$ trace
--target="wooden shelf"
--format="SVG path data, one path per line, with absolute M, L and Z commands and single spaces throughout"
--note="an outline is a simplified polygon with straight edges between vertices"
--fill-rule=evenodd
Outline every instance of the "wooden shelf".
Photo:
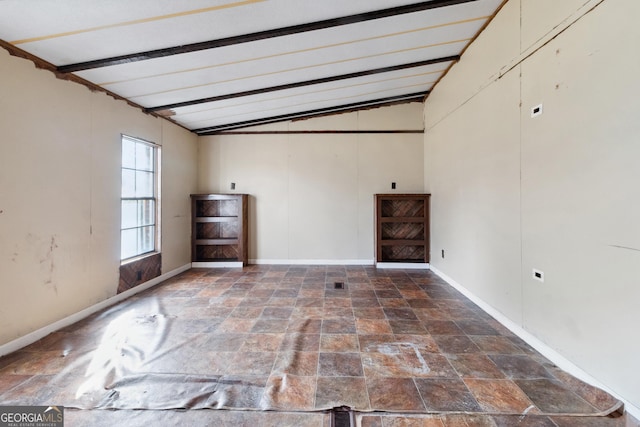
M 191 194 L 192 204 L 192 263 L 205 263 L 209 265 L 236 263 L 246 265 L 248 258 L 248 215 L 248 195 L 244 194 Z
M 375 194 L 375 207 L 376 227 L 375 231 L 376 249 L 376 263 L 429 263 L 429 194 Z
M 205 223 L 224 222 L 230 222 L 237 221 L 239 217 L 235 216 L 231 216 L 227 217 L 196 217 L 195 220 L 196 223 Z

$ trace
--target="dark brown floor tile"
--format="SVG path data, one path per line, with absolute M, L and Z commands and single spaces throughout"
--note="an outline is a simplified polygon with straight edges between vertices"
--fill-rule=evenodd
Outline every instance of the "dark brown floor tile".
M 488 415 L 478 414 L 443 414 L 442 420 L 445 427 L 497 427 L 492 417 Z
M 295 319 L 290 321 L 287 329 L 287 333 L 314 334 L 319 334 L 321 331 L 322 323 L 322 319 Z
M 510 427 L 514 426 L 523 427 L 558 427 L 548 417 L 544 416 L 534 416 L 530 415 L 526 416 L 514 415 L 503 415 L 499 416 L 493 416 L 496 427 Z
M 62 371 L 66 365 L 76 358 L 76 353 L 68 354 L 62 351 L 54 351 L 32 352 L 20 352 L 21 356 L 17 361 L 0 370 L 0 376 L 9 375 L 49 375 L 56 374 Z
M 283 333 L 287 330 L 288 324 L 288 320 L 278 319 L 267 319 L 260 318 L 256 322 L 250 332 L 257 333 Z
M 504 378 L 504 375 L 489 358 L 482 354 L 452 354 L 447 356 L 450 362 L 461 377 L 468 378 L 500 379 Z
M 237 307 L 229 314 L 229 318 L 238 318 L 253 319 L 257 319 L 262 313 L 263 307 Z
M 417 389 L 413 380 L 409 378 L 389 378 L 367 377 L 366 383 L 372 409 L 376 410 L 391 411 L 424 411 L 425 407 L 420 397 Z
M 525 394 L 512 381 L 506 380 L 463 379 L 465 383 L 484 411 L 502 413 L 521 414 L 526 411 L 529 413 L 534 414 L 539 412 Z
M 383 427 L 382 424 L 382 419 L 380 416 L 374 415 L 364 415 L 360 416 L 360 427 Z
M 440 415 L 399 415 L 393 414 L 395 415 L 386 415 L 382 416 L 382 426 L 385 427 L 443 427 L 444 425 Z
M 0 375 L 0 395 L 1 395 L 32 377 L 31 375 Z
M 396 285 L 403 297 L 408 300 L 423 299 L 429 299 L 429 295 L 418 287 L 410 288 L 403 289 L 400 285 Z
M 410 308 L 406 300 L 402 298 L 379 298 L 378 301 L 381 307 L 386 308 Z
M 1 398 L 2 405 L 7 405 L 12 406 L 17 405 L 21 406 L 42 405 L 46 402 L 53 402 L 52 399 L 58 392 L 57 388 L 51 386 L 52 382 L 55 381 L 55 375 L 35 375 L 25 381 L 15 386 L 3 394 Z
M 413 348 L 402 347 L 403 354 L 405 359 L 411 366 L 415 367 L 414 371 L 416 377 L 443 378 L 459 378 L 456 372 L 445 356 L 438 353 L 419 352 L 419 356 Z M 428 372 L 424 372 L 423 366 L 428 367 Z
M 347 298 L 339 297 L 329 297 L 325 298 L 325 307 L 329 306 L 330 307 L 334 307 L 351 308 L 351 299 Z M 351 315 L 353 315 L 353 311 L 351 309 Z
M 326 409 L 343 406 L 348 406 L 354 410 L 365 411 L 370 409 L 365 379 L 361 377 L 318 377 L 315 402 L 315 409 Z
M 278 289 L 273 292 L 272 297 L 273 298 L 294 298 L 298 297 L 299 289 L 295 288 L 287 288 L 285 289 Z
M 331 377 L 337 376 L 340 377 L 355 377 L 364 375 L 361 358 L 359 353 L 325 353 L 321 352 L 319 355 L 318 372 L 318 376 Z
M 571 414 L 577 413 L 586 414 L 598 412 L 594 408 L 576 394 L 570 391 L 557 380 L 541 379 L 533 380 L 513 380 L 524 392 L 535 405 L 544 413 Z
M 270 298 L 272 297 L 274 293 L 274 289 L 254 289 L 249 292 L 249 295 L 253 298 Z
M 381 306 L 377 298 L 352 298 L 351 304 L 354 309 L 357 308 L 367 308 L 377 307 Z
M 487 323 L 484 321 L 477 318 L 473 319 L 455 320 L 456 324 L 463 330 L 465 334 L 470 335 L 484 335 L 486 336 L 499 335 L 499 333 Z
M 245 319 L 233 318 L 229 318 L 220 323 L 216 330 L 221 333 L 246 333 L 251 331 L 256 323 L 256 319 Z
M 413 308 L 414 312 L 418 318 L 422 321 L 446 320 L 450 320 L 449 314 L 445 311 L 439 308 Z
M 278 353 L 273 369 L 273 374 L 287 374 L 299 376 L 317 376 L 318 358 L 318 352 L 308 352 L 288 351 Z
M 526 355 L 490 355 L 488 356 L 508 378 L 515 379 L 533 379 L 542 378 L 553 379 L 553 377 L 542 365 Z
M 351 290 L 350 293 L 352 299 L 374 299 L 378 297 L 376 292 L 373 290 Z
M 609 394 L 604 391 L 582 381 L 563 371 L 556 367 L 550 369 L 550 372 L 568 388 L 574 392 L 600 411 L 606 411 L 618 405 L 619 401 Z
M 418 319 L 411 308 L 386 308 L 386 307 L 382 309 L 389 320 L 400 320 L 417 321 Z
M 322 334 L 320 342 L 320 351 L 325 352 L 345 352 L 350 353 L 359 352 L 359 347 L 358 336 L 355 334 Z
M 240 351 L 259 351 L 274 352 L 278 350 L 283 340 L 285 334 L 246 334 L 243 345 L 241 346 Z
M 507 337 L 501 336 L 470 336 L 470 339 L 480 348 L 482 352 L 489 354 L 520 354 L 524 351 L 512 343 Z
M 293 311 L 290 320 L 310 319 L 323 319 L 324 315 L 324 311 L 323 307 L 295 307 Z
M 322 334 L 356 334 L 356 325 L 354 319 L 328 319 L 322 321 Z
M 324 319 L 342 319 L 346 320 L 349 319 L 353 319 L 353 312 L 351 307 L 337 307 L 333 306 L 329 307 L 330 306 L 325 305 L 323 312 Z
M 391 334 L 392 332 L 391 328 L 387 320 L 371 319 L 362 319 L 358 318 L 356 321 L 356 329 L 358 334 L 363 335 L 386 334 Z
M 297 298 L 272 298 L 274 297 L 270 298 L 266 305 L 270 307 L 294 307 L 296 302 Z
M 263 298 L 257 297 L 246 297 L 237 305 L 240 306 L 244 306 L 263 307 L 268 303 L 269 299 L 268 297 Z
M 373 292 L 375 292 L 375 296 L 379 299 L 403 299 L 402 294 L 400 294 L 400 292 L 395 289 L 377 289 Z
M 395 349 L 396 353 L 380 353 L 374 352 L 363 354 L 361 354 L 364 373 L 367 378 L 376 377 L 402 377 L 407 378 L 413 376 L 413 373 L 405 361 L 399 349 Z
M 279 350 L 280 351 L 306 351 L 319 352 L 320 334 L 289 334 L 285 334 Z
M 323 307 L 324 305 L 324 299 L 320 297 L 298 297 L 296 301 L 296 307 Z
M 360 352 L 378 352 L 379 346 L 395 342 L 396 340 L 393 334 L 376 334 L 374 335 L 360 335 L 358 336 L 360 347 Z
M 389 323 L 391 327 L 394 334 L 414 334 L 418 335 L 423 334 L 428 334 L 427 330 L 424 327 L 421 322 L 417 321 L 408 321 L 394 320 L 390 320 Z
M 579 417 L 557 416 L 551 416 L 550 419 L 554 422 L 556 427 L 626 427 L 625 420 L 621 417 L 617 418 L 605 417 Z
M 458 327 L 456 323 L 452 321 L 442 320 L 428 320 L 424 322 L 424 324 L 430 334 L 435 335 L 464 335 L 464 332 Z
M 423 335 L 401 334 L 395 334 L 395 341 L 400 344 L 404 343 L 408 345 L 414 345 L 423 352 L 432 353 L 438 353 L 439 349 L 436 343 L 430 335 Z
M 432 300 L 428 298 L 421 298 L 417 299 L 408 299 L 407 302 L 411 308 L 418 308 L 422 309 L 427 308 L 437 308 L 437 307 L 436 303 Z
M 303 285 L 303 288 L 299 291 L 298 295 L 298 299 L 305 299 L 310 301 L 313 300 L 319 300 L 323 301 L 324 297 L 324 289 L 320 288 L 321 284 L 313 284 L 313 288 L 305 288 L 306 285 Z M 312 304 L 307 306 L 317 306 Z
M 245 335 L 236 333 L 232 334 L 217 334 L 208 336 L 205 341 L 202 345 L 202 349 L 208 351 L 235 351 L 239 350 L 244 343 Z
M 462 381 L 458 379 L 432 379 L 416 378 L 415 382 L 425 404 L 427 411 L 450 412 L 480 412 L 481 408 Z
M 464 353 L 480 353 L 480 349 L 466 336 L 454 335 L 432 335 L 437 344 L 443 353 L 459 354 Z
M 373 319 L 377 319 L 382 320 L 387 319 L 381 307 L 369 308 L 361 308 L 363 307 L 358 308 L 354 307 L 353 310 L 354 315 L 356 318 Z
M 293 308 L 289 307 L 273 307 L 269 306 L 264 308 L 262 313 L 261 318 L 266 319 L 268 318 L 273 319 L 289 319 L 292 313 Z
M 280 410 L 290 410 L 295 407 L 298 410 L 311 410 L 315 409 L 313 404 L 315 395 L 316 385 L 316 377 L 297 376 L 285 374 L 281 375 L 275 374 L 270 377 L 266 386 L 260 407 L 263 409 Z

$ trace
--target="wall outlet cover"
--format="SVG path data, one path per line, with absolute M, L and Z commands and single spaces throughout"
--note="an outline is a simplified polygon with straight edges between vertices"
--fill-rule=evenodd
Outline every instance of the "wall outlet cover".
M 543 272 L 540 270 L 534 268 L 533 270 L 532 268 L 532 276 L 534 280 L 537 280 L 541 282 L 544 282 L 544 272 Z

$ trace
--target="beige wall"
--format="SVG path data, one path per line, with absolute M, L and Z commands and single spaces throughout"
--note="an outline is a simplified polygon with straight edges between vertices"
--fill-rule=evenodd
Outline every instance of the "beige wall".
M 640 3 L 634 0 L 572 1 L 511 0 L 428 98 L 425 108 L 425 141 L 426 187 L 432 191 L 432 254 L 445 248 L 445 258 L 432 256 L 433 265 L 637 407 L 640 407 L 640 382 L 636 371 L 640 342 L 636 337 L 640 316 L 637 305 L 640 300 L 640 168 L 637 163 L 640 158 L 640 97 L 640 62 L 635 54 L 640 34 L 636 19 L 640 14 Z M 530 108 L 543 102 L 543 115 L 531 119 Z M 532 279 L 533 267 L 545 272 L 544 284 Z
M 120 137 L 122 133 L 162 144 L 163 156 L 162 171 L 163 273 L 189 263 L 189 195 L 196 187 L 196 136 L 163 120 L 154 118 L 101 93 L 94 93 L 82 86 L 56 79 L 51 73 L 36 69 L 31 62 L 10 56 L 6 51 L 0 49 L 0 127 L 2 131 L 0 147 L 0 346 L 115 295 L 118 283 L 120 208 Z
M 423 160 L 423 139 L 421 134 L 316 134 L 291 133 L 285 134 L 232 135 L 203 137 L 199 143 L 199 192 L 233 192 L 250 194 L 250 239 L 249 258 L 260 262 L 353 262 L 372 263 L 374 254 L 373 243 L 373 194 L 391 192 L 391 182 L 397 182 L 396 192 L 422 192 L 424 188 Z M 284 123 L 260 129 L 293 131 L 316 130 L 422 130 L 422 104 L 414 103 L 301 121 Z M 230 182 L 236 182 L 236 191 L 230 191 Z

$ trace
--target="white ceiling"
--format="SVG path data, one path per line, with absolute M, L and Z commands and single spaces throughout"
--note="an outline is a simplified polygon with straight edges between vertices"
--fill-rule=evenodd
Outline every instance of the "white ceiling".
M 155 111 L 200 134 L 213 133 L 258 124 L 423 98 L 497 11 L 504 0 L 434 0 L 421 2 L 406 0 L 110 0 L 2 0 L 0 4 L 0 39 L 54 65 L 59 72 L 71 73 L 151 111 Z

